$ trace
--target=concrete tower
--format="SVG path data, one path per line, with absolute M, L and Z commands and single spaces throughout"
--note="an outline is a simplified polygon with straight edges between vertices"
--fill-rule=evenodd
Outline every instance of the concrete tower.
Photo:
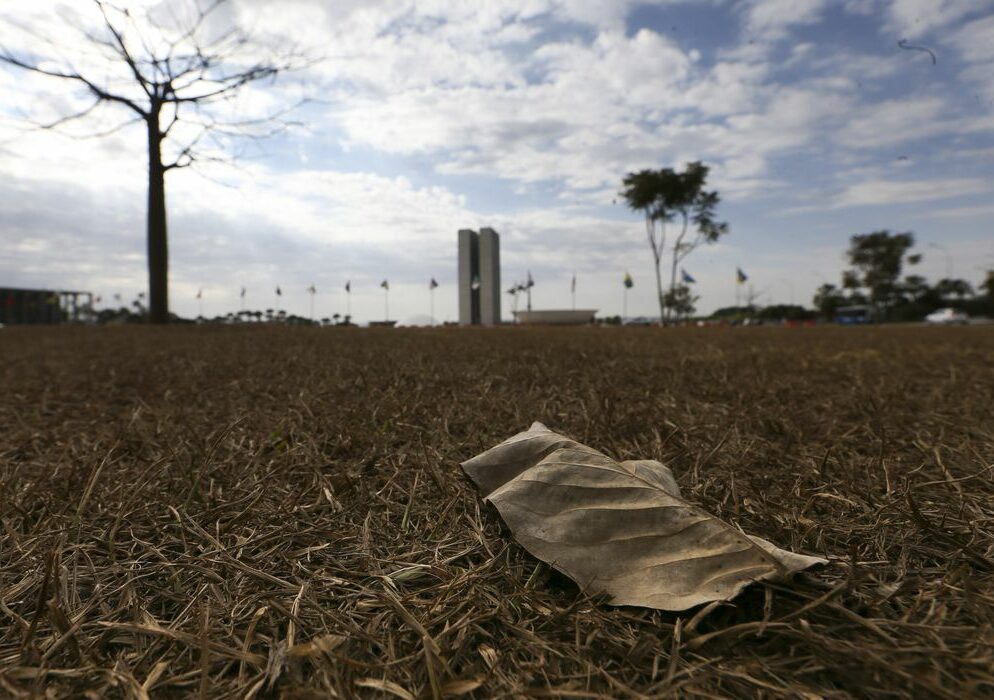
M 491 228 L 481 228 L 479 235 L 480 300 L 480 322 L 484 325 L 496 325 L 500 323 L 501 319 L 500 299 L 501 295 L 499 236 L 497 232 Z
M 492 325 L 500 323 L 500 280 L 499 235 L 492 228 L 482 228 L 479 234 L 469 229 L 461 229 L 458 233 L 458 274 L 459 296 L 459 325 Z

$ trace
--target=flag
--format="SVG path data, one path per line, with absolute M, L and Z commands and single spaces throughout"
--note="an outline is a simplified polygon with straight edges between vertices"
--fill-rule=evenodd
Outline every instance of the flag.
M 434 289 L 438 287 L 439 285 L 437 281 L 432 277 L 430 281 L 429 288 L 430 289 Z
M 686 270 L 681 268 L 682 282 L 686 284 L 692 284 L 696 282 L 695 278 L 692 277 Z
M 244 299 L 246 295 L 246 288 L 243 286 L 241 287 L 240 296 L 243 300 Z
M 352 292 L 351 291 L 351 284 L 350 280 L 346 283 L 345 287 L 345 291 L 348 293 Z
M 202 298 L 202 289 L 203 288 L 199 289 L 196 295 L 196 299 L 198 299 L 198 300 Z
M 279 286 L 277 286 L 275 290 L 275 294 L 278 296 L 282 296 L 282 292 Z
M 97 304 L 101 303 L 102 299 L 102 297 L 98 295 L 98 296 L 95 297 L 94 303 L 98 303 Z
M 316 294 L 316 288 L 314 284 L 313 283 L 308 287 L 307 291 L 312 295 Z
M 381 283 L 381 287 L 388 291 L 389 289 L 389 283 L 387 279 L 384 279 Z
M 634 284 L 632 276 L 626 271 L 624 278 L 624 284 L 625 288 L 632 288 Z
M 746 274 L 742 271 L 740 267 L 737 267 L 736 272 L 736 277 L 737 283 L 742 284 L 746 282 L 748 278 Z
M 571 283 L 571 293 L 575 293 L 576 287 L 576 273 L 574 272 Z
M 530 288 L 534 286 L 534 281 L 530 272 L 529 270 L 528 272 L 528 276 L 526 285 L 526 289 Z
M 115 293 L 113 296 L 114 300 L 120 302 L 121 300 L 121 294 L 119 293 Z
M 478 275 L 474 275 L 472 279 L 471 285 L 471 289 L 475 291 L 476 290 L 480 289 L 481 285 L 480 279 Z

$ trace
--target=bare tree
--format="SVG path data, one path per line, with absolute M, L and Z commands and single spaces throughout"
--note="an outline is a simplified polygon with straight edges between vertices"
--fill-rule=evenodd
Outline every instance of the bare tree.
M 147 248 L 149 279 L 149 320 L 154 323 L 167 323 L 169 318 L 167 221 L 165 191 L 165 173 L 201 162 L 232 159 L 231 144 L 237 138 L 259 139 L 283 131 L 292 123 L 285 116 L 300 103 L 252 119 L 228 117 L 233 99 L 250 84 L 274 79 L 281 73 L 306 66 L 307 60 L 298 50 L 277 51 L 233 25 L 219 30 L 221 9 L 228 4 L 227 0 L 190 0 L 186 3 L 162 3 L 140 15 L 102 0 L 93 0 L 98 29 L 80 27 L 82 47 L 79 62 L 65 57 L 64 49 L 24 26 L 19 29 L 33 33 L 37 44 L 47 45 L 47 55 L 39 55 L 34 48 L 16 51 L 0 44 L 0 62 L 74 85 L 90 98 L 86 107 L 37 127 L 55 129 L 88 116 L 105 104 L 131 114 L 124 122 L 88 136 L 105 136 L 132 125 L 144 125 L 147 135 L 148 169 Z

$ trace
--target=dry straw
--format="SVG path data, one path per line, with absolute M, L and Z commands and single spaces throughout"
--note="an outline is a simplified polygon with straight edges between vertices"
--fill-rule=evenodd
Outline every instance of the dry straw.
M 0 695 L 123 697 L 475 697 L 815 696 L 962 697 L 994 693 L 994 569 L 991 530 L 994 513 L 994 333 L 987 329 L 618 329 L 370 332 L 347 329 L 134 328 L 2 330 L 0 350 Z M 677 614 L 604 605 L 529 556 L 511 540 L 457 464 L 526 426 L 534 417 L 618 459 L 656 458 L 672 468 L 686 497 L 743 530 L 831 561 L 817 577 L 751 587 L 738 599 Z

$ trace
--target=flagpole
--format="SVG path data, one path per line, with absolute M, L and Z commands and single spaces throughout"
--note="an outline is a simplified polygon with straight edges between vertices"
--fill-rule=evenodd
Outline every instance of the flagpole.
M 572 308 L 575 312 L 576 305 L 575 301 L 576 283 L 576 272 L 574 270 L 571 286 Z
M 430 320 L 429 325 L 435 325 L 434 312 L 434 287 L 430 287 L 430 312 L 429 316 Z
M 310 295 L 311 296 L 310 303 L 310 319 L 313 324 L 314 318 L 314 299 L 315 295 L 312 291 Z
M 389 321 L 389 288 L 388 285 L 385 289 L 385 321 Z
M 628 288 L 626 285 L 623 289 L 623 306 L 622 323 L 627 316 L 627 300 Z

